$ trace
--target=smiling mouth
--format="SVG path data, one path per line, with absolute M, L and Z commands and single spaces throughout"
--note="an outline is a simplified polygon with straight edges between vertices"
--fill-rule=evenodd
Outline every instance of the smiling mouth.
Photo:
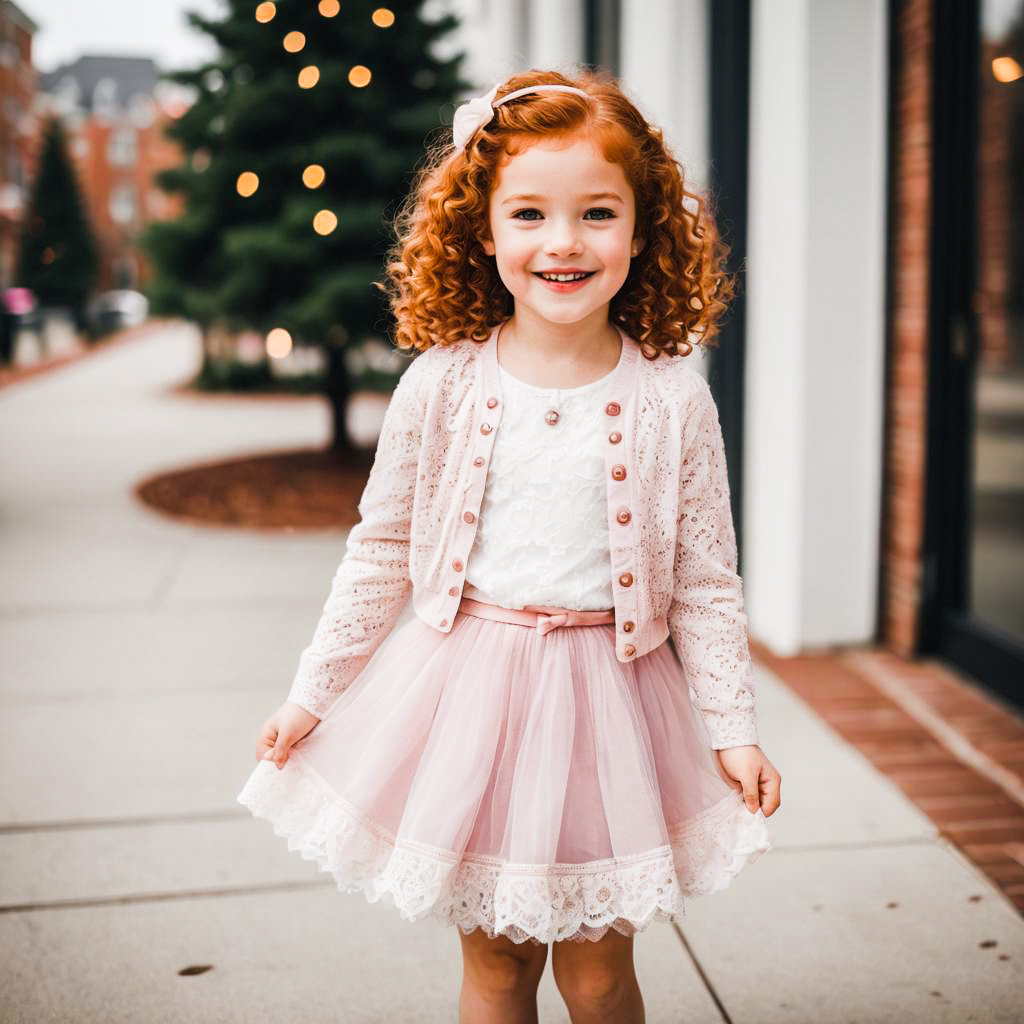
M 545 280 L 560 283 L 568 283 L 576 281 L 584 280 L 594 275 L 597 272 L 586 272 L 567 274 L 549 274 L 541 272 L 536 272 L 535 275 Z

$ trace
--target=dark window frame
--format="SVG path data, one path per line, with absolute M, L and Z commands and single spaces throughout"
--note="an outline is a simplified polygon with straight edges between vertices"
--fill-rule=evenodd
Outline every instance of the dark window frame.
M 976 285 L 976 250 L 979 47 L 980 0 L 933 0 L 931 230 L 928 323 L 929 349 L 925 489 L 925 518 L 922 557 L 922 598 L 918 635 L 920 652 L 937 654 L 1017 705 L 1024 708 L 1024 646 L 1019 639 L 975 616 L 968 608 L 971 498 L 971 443 L 975 431 L 973 400 L 978 354 L 976 318 L 973 310 Z

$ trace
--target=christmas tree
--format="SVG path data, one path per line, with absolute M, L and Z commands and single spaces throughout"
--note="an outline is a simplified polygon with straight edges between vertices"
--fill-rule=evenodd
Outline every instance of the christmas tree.
M 284 0 L 257 4 L 229 0 L 224 18 L 212 21 L 190 12 L 188 21 L 217 41 L 220 56 L 204 67 L 165 76 L 196 91 L 196 100 L 167 130 L 187 157 L 181 166 L 158 175 L 159 186 L 185 199 L 181 218 L 151 226 L 144 237 L 155 271 L 149 294 L 155 312 L 182 315 L 206 328 L 218 321 L 233 330 L 255 329 L 287 342 L 325 345 L 336 449 L 350 446 L 343 423 L 350 387 L 342 355 L 344 346 L 391 333 L 386 298 L 372 282 L 382 279 L 385 253 L 391 241 L 390 220 L 409 187 L 428 137 L 449 119 L 457 97 L 468 88 L 458 72 L 463 54 L 440 58 L 433 49 L 458 23 L 450 14 L 428 21 L 418 0 L 403 0 L 386 8 L 364 0 Z
M 98 271 L 97 249 L 74 168 L 69 157 L 64 129 L 59 119 L 53 117 L 45 126 L 37 173 L 31 188 L 27 214 L 19 241 L 16 276 L 18 285 L 32 290 L 41 306 L 69 309 L 80 326 L 84 323 L 84 309 Z

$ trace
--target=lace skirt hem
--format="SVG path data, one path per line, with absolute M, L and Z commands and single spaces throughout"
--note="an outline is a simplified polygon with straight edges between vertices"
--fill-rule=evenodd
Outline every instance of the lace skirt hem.
M 668 828 L 669 844 L 634 855 L 579 863 L 515 863 L 467 851 L 458 853 L 395 836 L 338 794 L 294 747 L 283 770 L 261 761 L 236 799 L 256 816 L 271 823 L 276 834 L 286 839 L 289 849 L 333 875 L 340 892 L 363 892 L 368 902 L 390 904 L 409 922 L 432 916 L 457 927 L 466 934 L 481 928 L 489 937 L 506 936 L 514 942 L 597 941 L 611 928 L 628 936 L 644 930 L 654 920 L 670 921 L 684 913 L 684 898 L 709 894 L 727 887 L 738 872 L 773 845 L 763 812 L 750 813 L 736 790 L 695 816 Z

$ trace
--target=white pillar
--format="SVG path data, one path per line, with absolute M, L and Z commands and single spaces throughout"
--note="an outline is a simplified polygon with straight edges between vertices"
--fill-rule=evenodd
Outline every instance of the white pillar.
M 751 131 L 744 484 L 744 580 L 751 633 L 781 655 L 828 644 L 866 642 L 873 637 L 876 607 L 883 403 L 886 96 L 886 0 L 754 0 L 752 30 Z
M 695 185 L 702 187 L 706 183 L 709 145 L 708 128 L 707 0 L 650 0 L 644 3 L 623 3 L 621 27 L 621 80 L 626 92 L 648 118 L 664 130 L 667 142 Z
M 530 7 L 527 21 L 529 37 L 528 42 L 529 64 L 524 67 L 573 73 L 575 65 L 583 58 L 583 28 L 584 18 L 582 0 L 528 0 Z
M 527 19 L 530 0 L 492 0 L 488 8 L 487 20 L 489 25 L 487 59 L 478 63 L 486 69 L 484 86 L 488 89 L 496 83 L 529 66 L 528 61 Z

